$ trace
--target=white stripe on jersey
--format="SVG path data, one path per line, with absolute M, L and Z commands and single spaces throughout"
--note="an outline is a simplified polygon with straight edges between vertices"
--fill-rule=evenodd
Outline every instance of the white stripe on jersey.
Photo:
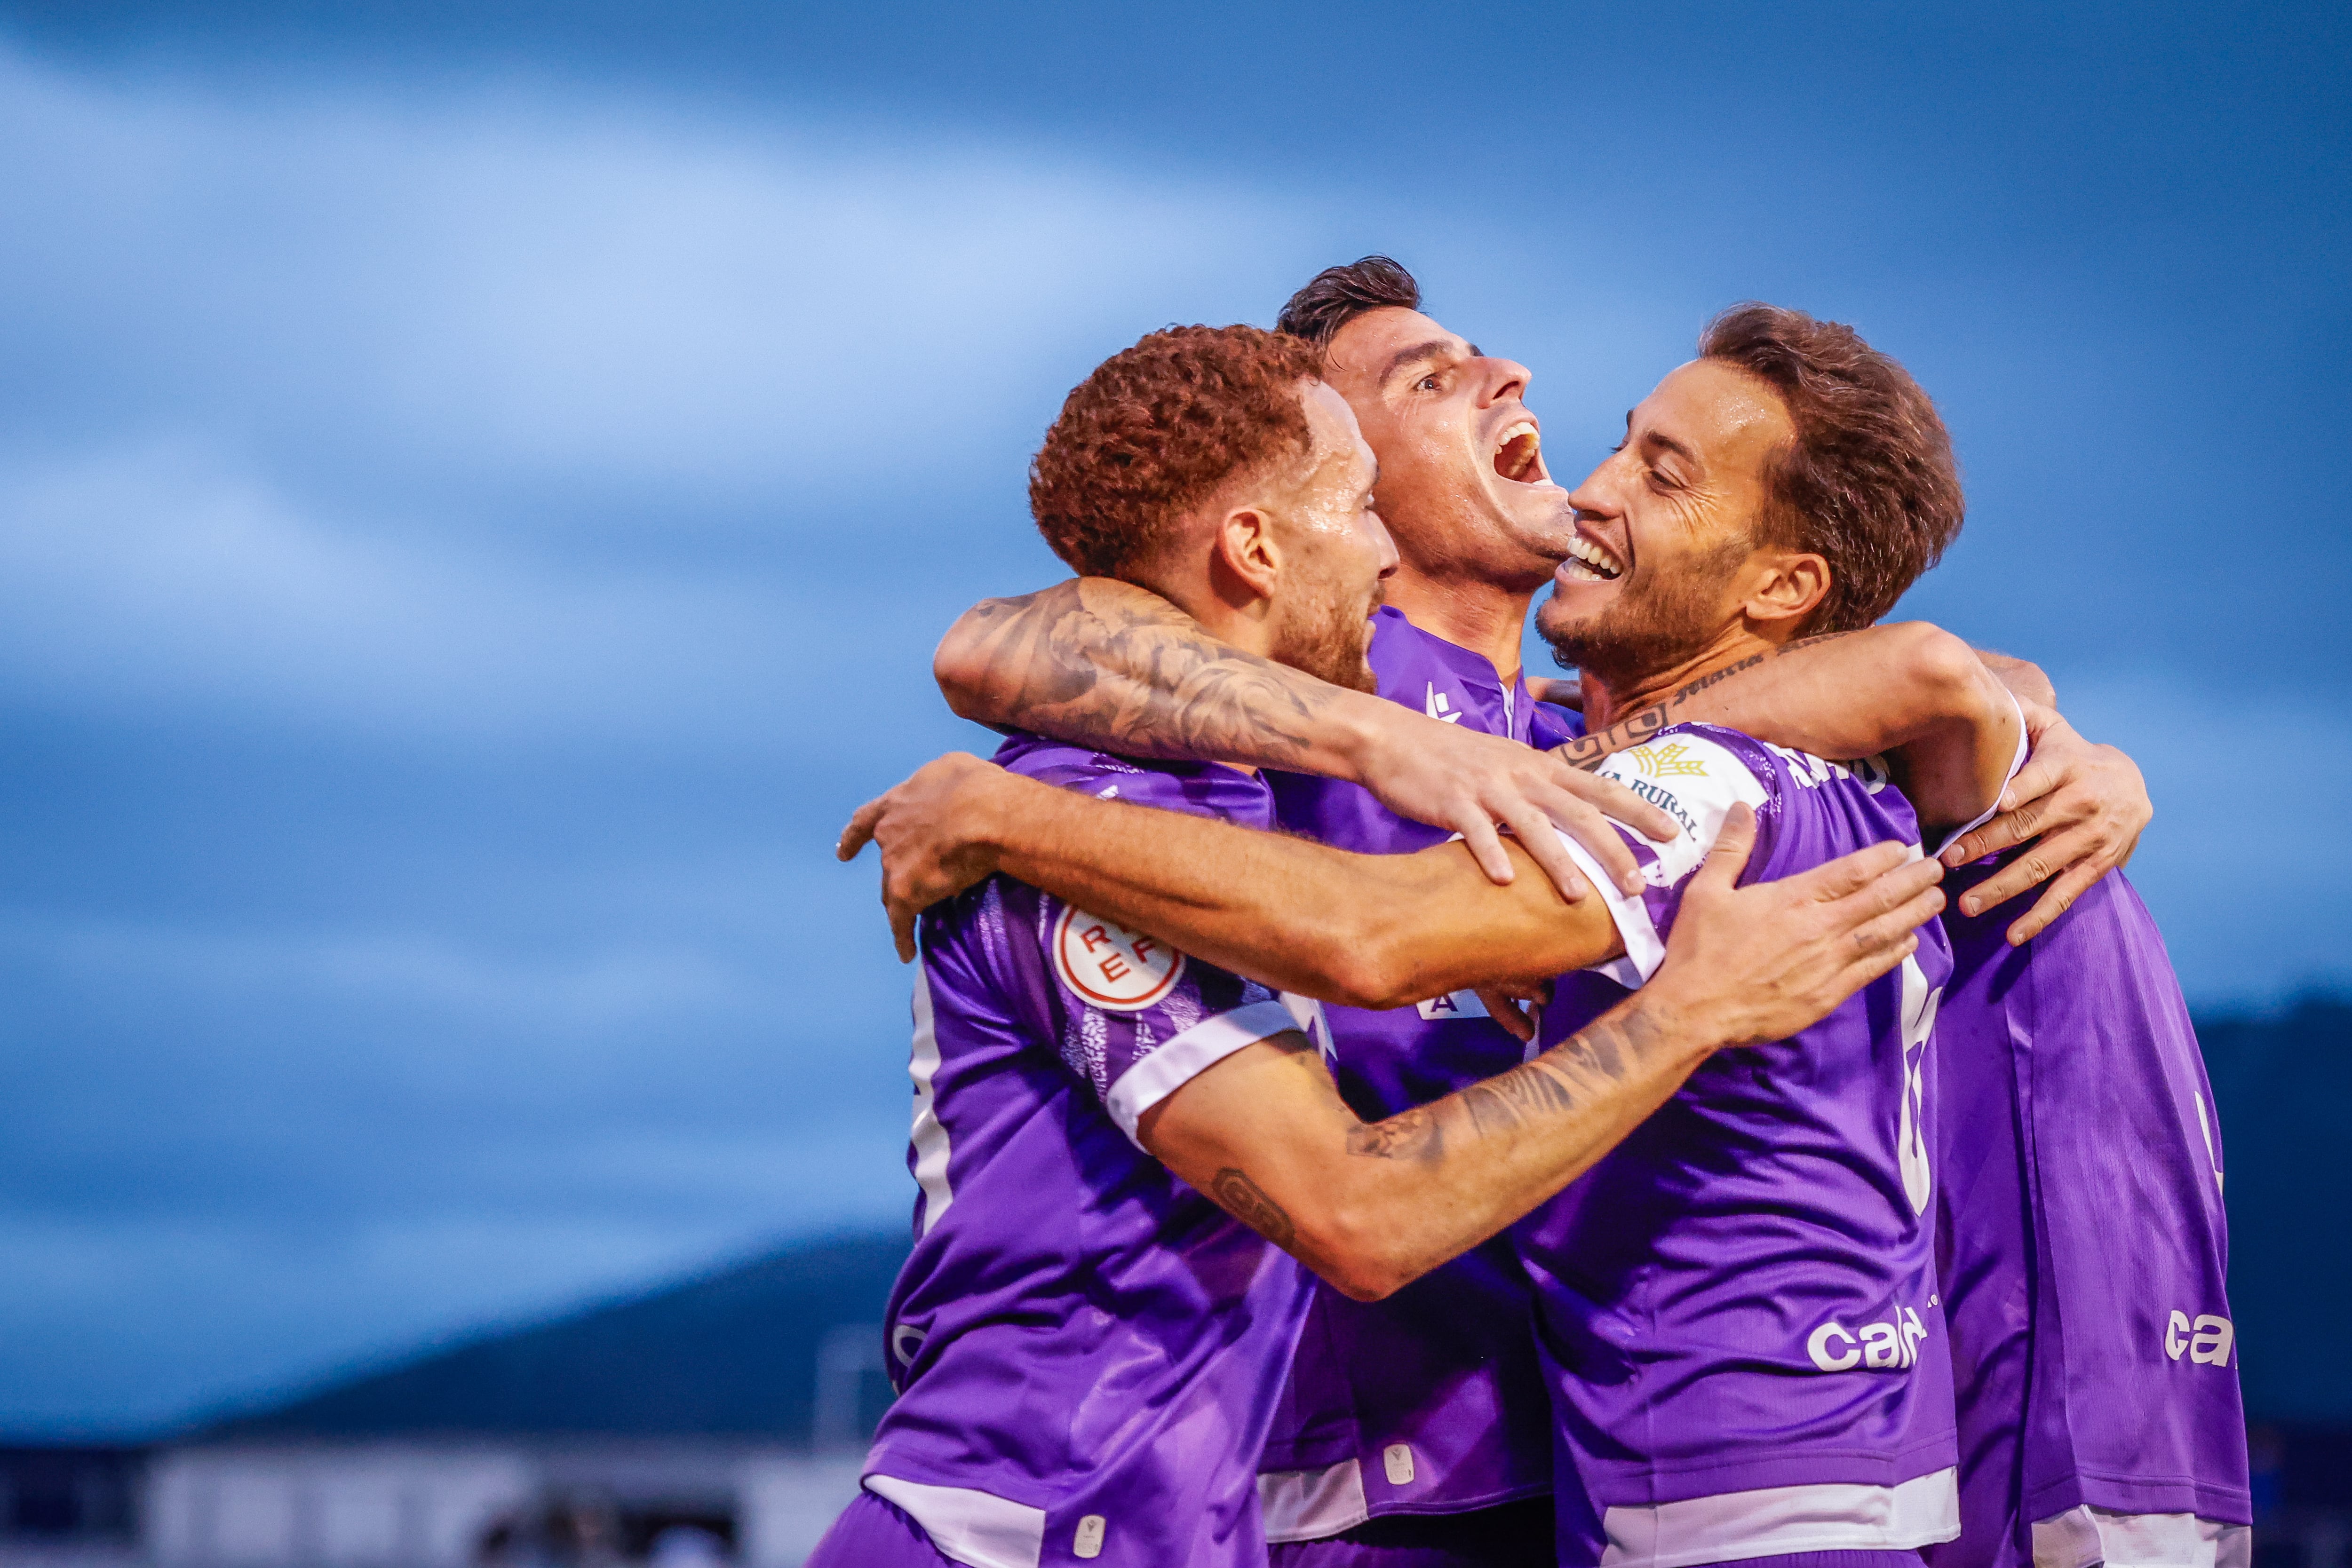
M 919 962 L 912 998 L 914 1027 L 909 1071 L 914 1091 L 914 1108 L 910 1140 L 917 1156 L 914 1172 L 923 1197 L 922 1233 L 927 1235 L 950 1206 L 954 1196 L 949 1178 L 950 1138 L 936 1109 L 934 1079 L 941 1061 L 935 1033 L 932 1000 L 925 967 Z

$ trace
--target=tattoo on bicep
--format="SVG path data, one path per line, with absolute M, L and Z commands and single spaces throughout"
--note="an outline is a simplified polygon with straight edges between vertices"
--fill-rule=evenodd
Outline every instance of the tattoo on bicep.
M 1443 1155 L 1444 1132 L 1433 1107 L 1423 1106 L 1408 1110 L 1377 1123 L 1360 1124 L 1349 1128 L 1346 1143 L 1349 1154 L 1371 1157 L 1433 1161 Z
M 1288 1215 L 1244 1172 L 1234 1167 L 1220 1168 L 1212 1183 L 1210 1196 L 1226 1211 L 1277 1246 L 1287 1249 L 1295 1241 L 1295 1228 Z

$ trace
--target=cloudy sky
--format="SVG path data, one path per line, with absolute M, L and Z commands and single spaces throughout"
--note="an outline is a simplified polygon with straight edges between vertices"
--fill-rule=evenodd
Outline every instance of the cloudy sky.
M 795 1234 L 904 1217 L 904 992 L 865 868 L 829 862 L 840 819 L 930 754 L 984 739 L 946 714 L 926 675 L 930 645 L 959 607 L 1057 575 L 1024 517 L 1023 467 L 1061 394 L 1105 353 L 1170 320 L 1262 321 L 1318 266 L 1383 248 L 1417 268 L 1441 319 L 1532 365 L 1553 470 L 1579 473 L 1716 308 L 1758 296 L 1851 321 L 1911 365 L 1945 407 L 1971 483 L 1968 535 L 1906 609 L 2045 664 L 2080 727 L 2139 757 L 2160 809 L 2136 870 L 2200 1004 L 2264 1008 L 2305 985 L 2348 982 L 2352 706 L 2339 662 L 2352 535 L 2337 454 L 2352 415 L 2344 14 L 2316 5 L 2200 18 L 2131 7 L 1488 7 L 1441 23 L 1428 6 L 837 7 L 184 2 L 0 5 L 0 1431 L 132 1431 L 487 1320 L 525 1314 Z

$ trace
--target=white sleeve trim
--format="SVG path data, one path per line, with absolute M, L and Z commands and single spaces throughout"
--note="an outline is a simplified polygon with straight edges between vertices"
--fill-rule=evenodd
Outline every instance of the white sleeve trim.
M 862 1478 L 863 1488 L 891 1502 L 915 1520 L 942 1556 L 974 1568 L 1039 1568 L 1046 1515 L 1045 1510 L 1020 1504 L 979 1490 L 914 1482 L 871 1471 Z
M 1835 1551 L 1906 1551 L 1955 1539 L 1960 1531 L 1956 1470 L 1948 1468 L 1888 1488 L 1857 1483 L 1815 1483 L 1703 1497 L 1644 1507 L 1612 1505 L 1604 1511 L 1601 1568 L 1688 1568 L 1755 1557 Z
M 2009 693 L 2004 686 L 2004 695 L 2008 695 L 2018 716 L 2019 734 L 2014 754 L 2000 789 L 1996 790 L 1992 802 L 1973 820 L 1946 834 L 1932 852 L 1940 854 L 1942 850 L 1999 814 L 2000 799 L 2010 781 L 2014 779 L 2031 758 L 2031 744 L 2021 705 L 2013 693 Z
M 1124 1133 L 1140 1147 L 1136 1130 L 1142 1115 L 1200 1072 L 1250 1044 L 1300 1027 L 1291 1011 L 1279 1000 L 1265 1000 L 1213 1016 L 1160 1044 L 1139 1059 L 1110 1086 L 1105 1104 Z
M 1261 1471 L 1256 1478 L 1265 1537 L 1269 1543 L 1290 1543 L 1324 1539 L 1364 1523 L 1370 1516 L 1359 1460 L 1351 1458 L 1325 1469 L 1298 1471 Z
M 1623 894 L 1586 848 L 1556 828 L 1564 848 L 1604 901 L 1626 950 L 1623 955 L 1589 968 L 1630 989 L 1640 989 L 1662 965 L 1666 950 L 1641 895 Z

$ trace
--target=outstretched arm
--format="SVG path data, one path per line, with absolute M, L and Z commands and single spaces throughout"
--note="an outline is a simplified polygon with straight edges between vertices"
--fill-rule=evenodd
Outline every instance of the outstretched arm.
M 1147 1113 L 1139 1129 L 1144 1146 L 1191 1184 L 1360 1301 L 1382 1297 L 1507 1226 L 1591 1166 L 1662 1103 L 1717 1048 L 1794 1035 L 1915 948 L 1914 928 L 1941 907 L 1933 862 L 1902 862 L 1902 847 L 1886 843 L 1783 882 L 1736 887 L 1753 840 L 1753 819 L 1738 808 L 1687 894 L 1661 968 L 1647 986 L 1582 1031 L 1518 1068 L 1379 1123 L 1364 1124 L 1341 1103 L 1320 1057 L 1296 1034 L 1249 1046 L 1199 1075 Z
M 1620 888 L 1638 886 L 1633 860 L 1602 813 L 1658 839 L 1675 831 L 1670 820 L 1629 791 L 1510 740 L 1444 724 L 1370 695 L 1346 690 L 1223 643 L 1156 593 L 1112 580 L 1084 578 L 1016 599 L 985 601 L 958 620 L 935 655 L 935 675 L 954 711 L 977 722 L 1024 728 L 1131 756 L 1195 758 L 1318 773 L 1363 785 L 1398 814 L 1459 832 L 1489 878 L 1506 883 L 1516 874 L 1496 829 L 1507 826 L 1569 898 L 1583 896 L 1582 878 L 1546 824 L 1556 824 L 1586 848 Z
M 1888 753 L 1924 821 L 1948 827 L 1969 821 L 1995 798 L 1982 793 L 1999 742 L 1985 743 L 1990 677 L 2018 696 L 2023 708 L 2033 759 L 2005 789 L 1992 777 L 2000 815 L 1967 834 L 1943 855 L 1954 866 L 2033 839 L 2033 849 L 1962 900 L 1962 914 L 1974 915 L 2046 881 L 2043 896 L 2008 933 L 2013 944 L 2038 934 L 2089 886 L 2127 859 L 2153 811 L 2137 767 L 2119 749 L 2086 743 L 2049 707 L 2053 693 L 2041 670 L 2023 661 L 1970 651 L 1959 639 L 1927 623 L 1911 622 L 1802 640 L 1717 673 L 1559 750 L 1588 767 L 1675 722 L 1719 723 L 1780 745 L 1834 758 Z
M 912 957 L 914 919 L 922 908 L 999 871 L 1202 959 L 1282 988 L 1358 1008 L 1391 1008 L 1501 977 L 1537 980 L 1602 962 L 1622 951 L 1615 923 L 1601 899 L 1570 904 L 1541 875 L 1492 884 L 1457 842 L 1411 854 L 1359 855 L 1298 838 L 1055 789 L 961 753 L 940 758 L 858 812 L 842 837 L 841 858 L 852 858 L 870 837 L 883 846 L 884 894 L 902 958 Z M 1533 864 L 1516 841 L 1505 852 Z

